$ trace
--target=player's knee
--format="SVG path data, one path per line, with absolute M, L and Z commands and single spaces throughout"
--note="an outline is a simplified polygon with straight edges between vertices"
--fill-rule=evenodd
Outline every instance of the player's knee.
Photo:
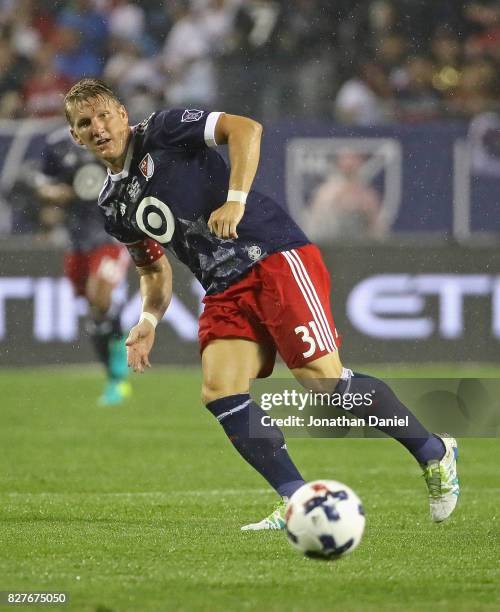
M 202 384 L 201 397 L 203 404 L 205 405 L 213 401 L 239 393 L 244 393 L 245 390 L 239 391 L 228 381 L 224 381 L 214 377 L 215 378 L 205 378 Z
M 240 394 L 249 393 L 249 377 L 245 374 L 239 371 L 229 372 L 227 368 L 211 366 L 204 369 L 202 387 L 202 400 L 205 404 L 222 398 Z
M 93 292 L 87 292 L 87 298 L 91 312 L 97 316 L 103 316 L 109 311 L 111 304 L 111 297 L 105 293 Z
M 313 361 L 308 363 L 302 367 L 293 370 L 294 375 L 303 386 L 319 393 L 324 393 L 331 392 L 335 389 L 336 385 L 342 374 L 343 366 L 337 351 L 336 353 L 331 353 Z

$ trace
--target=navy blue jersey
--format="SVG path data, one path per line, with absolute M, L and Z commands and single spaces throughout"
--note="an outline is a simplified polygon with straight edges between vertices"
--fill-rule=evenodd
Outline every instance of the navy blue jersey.
M 229 182 L 229 170 L 223 158 L 212 148 L 215 144 L 214 130 L 220 113 L 209 113 L 197 110 L 170 110 L 155 113 L 133 129 L 123 171 L 115 175 L 109 174 L 99 198 L 99 205 L 104 213 L 106 231 L 122 242 L 130 244 L 146 238 L 152 238 L 168 249 L 194 273 L 209 295 L 221 292 L 250 269 L 257 262 L 272 253 L 301 246 L 309 242 L 305 235 L 287 213 L 273 200 L 253 190 L 249 193 L 244 215 L 237 228 L 238 239 L 221 239 L 209 232 L 207 222 L 212 212 L 226 201 Z
M 62 128 L 49 135 L 42 153 L 41 171 L 45 179 L 54 183 L 63 183 L 72 187 L 75 193 L 75 198 L 66 208 L 65 220 L 70 236 L 73 250 L 88 251 L 104 243 L 110 242 L 110 238 L 104 230 L 102 212 L 95 206 L 95 202 L 106 176 L 106 169 L 85 149 L 75 144 L 67 128 Z

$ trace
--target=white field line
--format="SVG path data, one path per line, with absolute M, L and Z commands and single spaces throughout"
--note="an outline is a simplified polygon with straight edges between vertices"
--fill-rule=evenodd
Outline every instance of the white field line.
M 32 493 L 10 492 L 0 492 L 0 497 L 21 498 L 65 498 L 70 497 L 103 498 L 160 497 L 189 497 L 216 496 L 259 495 L 274 494 L 273 490 L 264 488 L 254 489 L 247 488 L 245 489 L 222 489 L 202 490 L 168 491 L 162 492 L 158 491 L 146 492 L 119 492 L 101 493 L 97 492 L 89 493 L 85 492 L 59 493 L 44 492 Z M 481 493 L 500 493 L 500 487 L 480 487 Z M 398 491 L 418 495 L 417 488 L 398 488 Z M 381 491 L 370 493 L 370 497 L 376 497 L 388 494 Z M 466 491 L 473 491 L 467 487 Z
M 24 493 L 20 492 L 0 492 L 0 497 L 5 496 L 5 497 L 34 498 L 40 497 L 44 498 L 77 497 L 93 498 L 98 497 L 122 498 L 139 497 L 182 497 L 221 496 L 219 497 L 230 496 L 256 494 L 260 495 L 273 493 L 272 489 L 247 489 L 219 489 L 197 490 L 175 491 L 130 492 L 94 492 L 90 493 L 84 492 L 70 492 L 72 493 L 50 492 Z

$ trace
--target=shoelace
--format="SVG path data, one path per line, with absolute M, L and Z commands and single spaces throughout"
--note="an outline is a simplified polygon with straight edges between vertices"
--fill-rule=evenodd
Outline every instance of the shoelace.
M 437 498 L 441 496 L 441 479 L 440 468 L 438 463 L 428 466 L 423 476 L 426 478 L 427 483 L 431 497 Z

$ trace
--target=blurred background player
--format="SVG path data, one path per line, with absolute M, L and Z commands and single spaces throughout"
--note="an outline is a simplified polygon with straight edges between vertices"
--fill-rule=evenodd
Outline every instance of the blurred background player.
M 106 368 L 107 384 L 98 401 L 102 406 L 119 404 L 130 395 L 130 385 L 127 381 L 128 372 L 125 346 L 121 328 L 119 306 L 113 302 L 113 290 L 125 277 L 129 259 L 126 249 L 104 233 L 102 215 L 94 204 L 106 176 L 106 170 L 84 149 L 76 146 L 66 128 L 61 128 L 49 135 L 42 153 L 41 171 L 38 176 L 37 192 L 42 202 L 43 209 L 63 208 L 71 246 L 64 259 L 64 271 L 72 284 L 75 294 L 86 298 L 89 309 L 87 327 L 97 355 Z

